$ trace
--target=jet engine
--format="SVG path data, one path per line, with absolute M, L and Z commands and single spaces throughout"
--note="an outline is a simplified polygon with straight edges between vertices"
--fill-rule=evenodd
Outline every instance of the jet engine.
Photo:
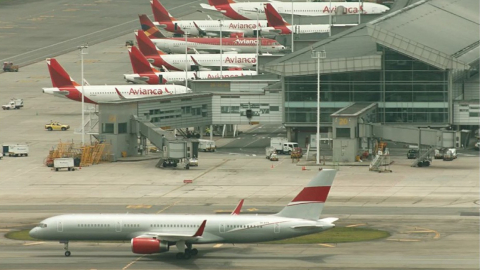
M 151 238 L 133 238 L 131 241 L 132 252 L 138 254 L 147 254 L 160 253 L 169 251 L 169 247 L 168 242 L 161 242 L 160 240 Z

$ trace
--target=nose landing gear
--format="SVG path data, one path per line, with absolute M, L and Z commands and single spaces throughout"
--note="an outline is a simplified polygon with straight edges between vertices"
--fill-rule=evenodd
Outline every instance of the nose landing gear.
M 67 241 L 61 241 L 59 242 L 64 244 L 65 256 L 68 257 L 71 255 L 71 251 L 70 253 L 68 246 L 69 242 Z

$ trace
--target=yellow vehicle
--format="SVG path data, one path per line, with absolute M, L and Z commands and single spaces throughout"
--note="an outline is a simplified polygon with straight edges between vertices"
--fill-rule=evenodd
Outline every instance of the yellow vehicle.
M 68 125 L 61 124 L 58 122 L 51 122 L 50 124 L 46 124 L 45 127 L 46 130 L 51 131 L 55 130 L 56 131 L 65 131 L 69 129 L 71 127 Z

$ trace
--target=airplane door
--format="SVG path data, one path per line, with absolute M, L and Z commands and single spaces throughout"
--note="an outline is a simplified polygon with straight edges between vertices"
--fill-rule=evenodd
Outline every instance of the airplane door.
M 280 233 L 280 225 L 278 224 L 274 224 L 274 233 Z
M 121 232 L 122 230 L 122 223 L 121 221 L 117 221 L 115 228 L 116 233 L 117 232 Z
M 225 224 L 220 224 L 219 227 L 219 232 L 221 233 L 225 233 Z
M 63 232 L 63 222 L 62 221 L 58 221 L 57 224 L 57 232 Z

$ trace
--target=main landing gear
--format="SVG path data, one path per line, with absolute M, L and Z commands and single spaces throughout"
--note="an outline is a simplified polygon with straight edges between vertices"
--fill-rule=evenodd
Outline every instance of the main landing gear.
M 69 249 L 68 246 L 69 242 L 67 241 L 61 241 L 59 242 L 64 244 L 65 256 L 68 257 L 72 254 L 71 253 L 68 249 Z
M 180 241 L 176 243 L 177 247 L 180 252 L 176 254 L 176 258 L 179 259 L 189 260 L 192 256 L 196 256 L 198 254 L 198 250 L 195 248 L 192 249 L 192 244 L 185 244 L 185 242 L 184 241 Z M 186 245 L 186 249 L 185 247 Z

